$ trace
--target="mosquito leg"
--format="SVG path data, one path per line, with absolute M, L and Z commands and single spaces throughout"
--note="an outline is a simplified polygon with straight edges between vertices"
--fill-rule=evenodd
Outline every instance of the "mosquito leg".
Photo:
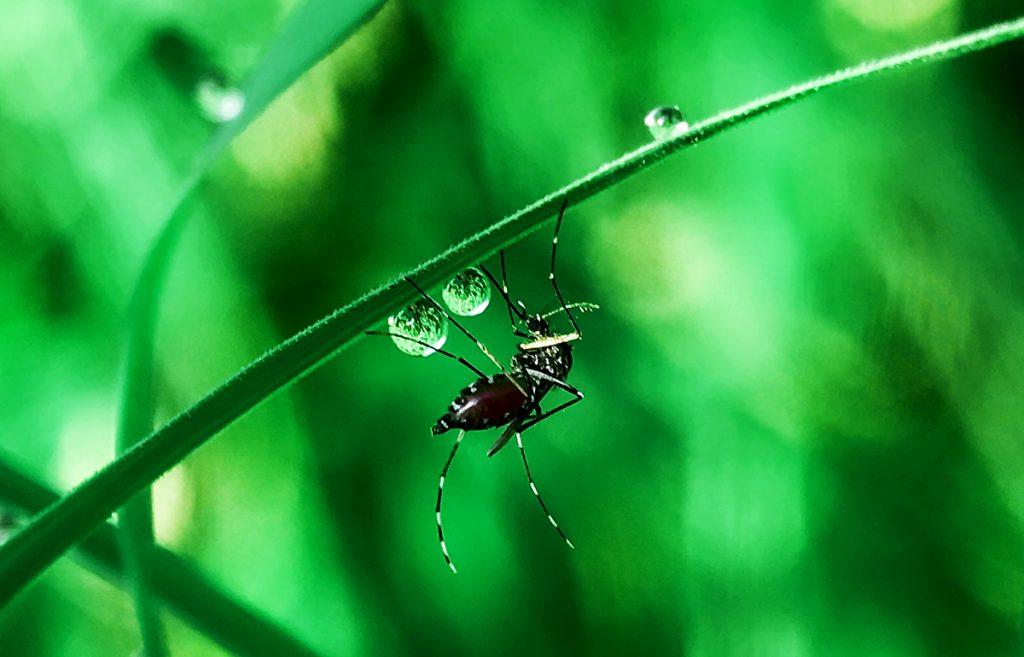
M 575 549 L 574 545 L 561 528 L 553 517 L 539 492 L 532 475 L 521 436 L 522 432 L 517 430 L 516 435 L 517 444 L 521 454 L 522 460 L 531 490 L 535 496 L 540 506 L 546 515 L 552 525 L 565 542 L 571 549 Z
M 548 411 L 534 417 L 529 418 L 521 425 L 520 429 L 523 431 L 534 426 L 544 420 L 578 403 L 583 400 L 582 393 L 581 396 L 572 399 Z
M 493 456 L 504 447 L 511 438 L 511 436 L 519 431 L 523 420 L 517 420 L 507 426 L 488 450 L 487 454 L 488 458 Z
M 545 381 L 574 395 L 575 398 L 547 412 L 541 412 L 539 401 L 535 400 L 528 405 L 519 419 L 508 425 L 487 452 L 488 457 L 494 456 L 511 438 L 514 433 L 522 431 L 582 400 L 584 396 L 581 391 L 553 377 L 537 370 L 527 369 L 527 374 L 538 380 Z
M 503 248 L 499 253 L 501 273 L 501 296 L 505 299 L 511 300 L 508 289 L 508 281 L 505 256 Z M 514 332 L 520 331 L 515 322 L 515 316 L 513 312 L 513 307 L 511 303 L 506 303 L 510 323 Z
M 524 321 L 526 317 L 525 312 L 518 307 L 511 299 L 507 291 L 507 283 L 499 283 L 492 273 L 482 264 L 478 267 L 487 277 L 505 302 L 508 311 L 513 332 L 516 336 L 527 338 L 532 336 L 518 328 L 515 320 Z
M 438 348 L 417 339 L 394 333 L 383 331 L 365 331 L 365 335 L 378 336 L 382 336 L 403 339 L 420 345 L 428 348 L 441 355 L 457 361 L 475 373 L 478 377 L 485 377 L 485 374 L 465 359 L 443 349 Z
M 436 515 L 438 534 L 440 546 L 446 563 L 453 573 L 458 572 L 449 555 L 444 536 L 442 526 L 442 515 L 441 515 L 443 491 L 446 476 L 466 431 L 460 431 L 452 448 L 448 458 L 441 472 L 439 482 L 436 505 Z
M 505 254 L 504 248 L 499 251 L 499 257 L 502 279 L 502 288 L 506 297 L 511 301 L 511 297 L 508 288 L 508 278 Z M 517 299 L 515 302 L 521 314 L 526 314 L 526 308 L 522 301 Z M 529 335 L 524 332 L 518 331 L 513 322 L 513 329 L 522 335 L 519 336 L 522 337 Z M 510 319 L 512 315 L 511 308 L 510 308 Z
M 550 410 L 524 420 L 520 426 L 520 430 L 524 431 L 553 415 L 583 400 L 585 395 L 578 389 L 558 379 L 538 370 L 527 368 L 526 371 L 530 376 L 538 380 L 546 382 L 565 391 L 575 396 L 574 398 Z
M 561 208 L 557 219 L 552 243 L 551 264 L 549 278 L 563 310 L 566 314 L 576 334 L 582 337 L 581 331 L 570 309 L 567 305 L 557 283 L 556 272 L 556 258 L 559 234 L 564 216 L 568 203 L 568 198 L 566 198 Z

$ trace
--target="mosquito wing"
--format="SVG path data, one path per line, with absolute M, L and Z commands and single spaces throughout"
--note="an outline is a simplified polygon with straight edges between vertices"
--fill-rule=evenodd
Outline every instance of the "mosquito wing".
M 519 427 L 522 420 L 517 419 L 510 423 L 487 452 L 487 456 L 491 457 L 503 448 L 515 434 L 519 431 Z

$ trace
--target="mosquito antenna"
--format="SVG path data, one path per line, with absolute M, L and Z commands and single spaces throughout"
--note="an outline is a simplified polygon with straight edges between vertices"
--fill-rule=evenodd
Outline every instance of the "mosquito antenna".
M 546 319 L 558 313 L 567 311 L 567 309 L 577 309 L 582 313 L 591 312 L 600 309 L 600 305 L 587 302 L 575 302 L 566 305 L 564 308 L 559 308 L 541 315 L 542 318 Z
M 370 330 L 372 331 L 365 331 L 365 335 L 378 336 L 382 336 L 401 339 L 420 345 L 433 351 L 441 355 L 455 360 L 468 368 L 480 377 L 485 377 L 485 374 L 465 359 L 452 353 L 418 339 L 391 332 Z
M 559 234 L 566 209 L 568 205 L 568 198 L 566 197 L 562 205 L 557 219 L 552 243 L 551 264 L 549 278 L 561 305 L 563 310 L 566 314 L 575 332 L 582 338 L 582 333 L 571 311 L 567 306 L 563 296 L 557 284 L 556 271 L 556 259 Z
M 449 555 L 443 533 L 441 512 L 442 506 L 443 489 L 447 473 L 452 463 L 461 442 L 465 434 L 465 430 L 460 430 L 455 442 L 452 447 L 450 454 L 440 474 L 436 505 L 436 515 L 439 543 L 446 563 L 453 573 L 458 573 Z
M 524 467 L 529 483 L 531 489 L 542 509 L 552 525 L 561 537 L 571 549 L 575 549 L 573 544 L 560 527 L 548 509 L 537 488 L 530 469 L 521 436 L 521 432 L 517 431 L 516 436 L 517 444 L 521 454 Z

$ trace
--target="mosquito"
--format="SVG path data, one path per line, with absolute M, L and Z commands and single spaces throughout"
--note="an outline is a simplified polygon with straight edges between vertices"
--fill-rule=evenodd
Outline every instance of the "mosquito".
M 479 267 L 498 291 L 506 306 L 513 334 L 526 341 L 519 344 L 508 368 L 503 367 L 487 348 L 412 279 L 405 279 L 426 301 L 438 309 L 457 328 L 468 337 L 499 370 L 497 374 L 488 375 L 464 358 L 415 339 L 389 332 L 369 331 L 368 334 L 397 337 L 417 343 L 461 364 L 473 372 L 477 379 L 461 390 L 430 430 L 434 436 L 455 430 L 458 434 L 440 474 L 435 508 L 439 542 L 445 562 L 453 573 L 457 572 L 446 545 L 442 524 L 442 501 L 446 477 L 466 432 L 506 427 L 487 452 L 488 458 L 497 453 L 515 436 L 530 488 L 550 523 L 569 547 L 576 548 L 553 517 L 539 492 L 529 466 L 522 438 L 523 433 L 543 421 L 583 400 L 585 394 L 565 381 L 573 366 L 572 344 L 582 339 L 582 332 L 572 310 L 583 312 L 598 309 L 597 305 L 583 302 L 567 304 L 557 282 L 556 263 L 559 235 L 567 206 L 567 199 L 561 207 L 556 221 L 552 243 L 549 277 L 560 307 L 546 314 L 530 314 L 520 300 L 513 301 L 509 292 L 504 250 L 500 251 L 501 282 L 484 266 Z M 548 393 L 557 388 L 573 397 L 545 412 L 540 404 Z M 557 313 L 565 313 L 573 331 L 564 334 L 554 333 L 548 319 Z

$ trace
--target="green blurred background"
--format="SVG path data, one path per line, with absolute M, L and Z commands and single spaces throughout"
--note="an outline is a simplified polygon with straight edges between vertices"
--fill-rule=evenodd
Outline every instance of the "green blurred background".
M 386 339 L 368 338 L 240 420 L 160 480 L 154 489 L 158 540 L 326 655 L 684 655 L 696 657 L 1017 655 L 1024 584 L 1024 322 L 1023 47 L 1013 44 L 956 62 L 906 71 L 828 94 L 722 135 L 570 210 L 560 243 L 560 282 L 569 297 L 603 305 L 586 317 L 571 382 L 587 392 L 587 401 L 526 434 L 537 484 L 579 549 L 567 551 L 533 501 L 514 448 L 485 459 L 493 435 L 469 434 L 446 485 L 445 532 L 460 574 L 451 576 L 437 547 L 433 510 L 437 476 L 451 442 L 427 431 L 468 377 L 455 363 L 405 356 Z M 162 303 L 158 341 L 161 422 L 178 413 L 273 344 L 498 218 L 648 139 L 642 116 L 656 104 L 679 104 L 691 121 L 828 70 L 1016 16 L 1022 6 L 1009 0 L 892 0 L 573 2 L 390 1 L 371 22 L 279 99 L 230 149 L 201 189 Z M 203 79 L 239 80 L 295 4 L 286 0 L 116 2 L 5 0 L 0 5 L 0 449 L 5 460 L 64 491 L 113 458 L 130 291 L 147 247 L 212 124 L 195 97 Z M 139 644 L 130 597 L 70 559 L 63 559 L 0 614 L 0 652 L 5 656 L 129 657 Z M 512 285 L 534 308 L 547 305 L 548 228 L 510 250 Z M 503 360 L 515 349 L 502 308 L 467 322 Z M 215 644 L 166 613 L 173 655 L 224 655 Z M 467 340 L 452 331 L 448 347 L 484 365 Z

